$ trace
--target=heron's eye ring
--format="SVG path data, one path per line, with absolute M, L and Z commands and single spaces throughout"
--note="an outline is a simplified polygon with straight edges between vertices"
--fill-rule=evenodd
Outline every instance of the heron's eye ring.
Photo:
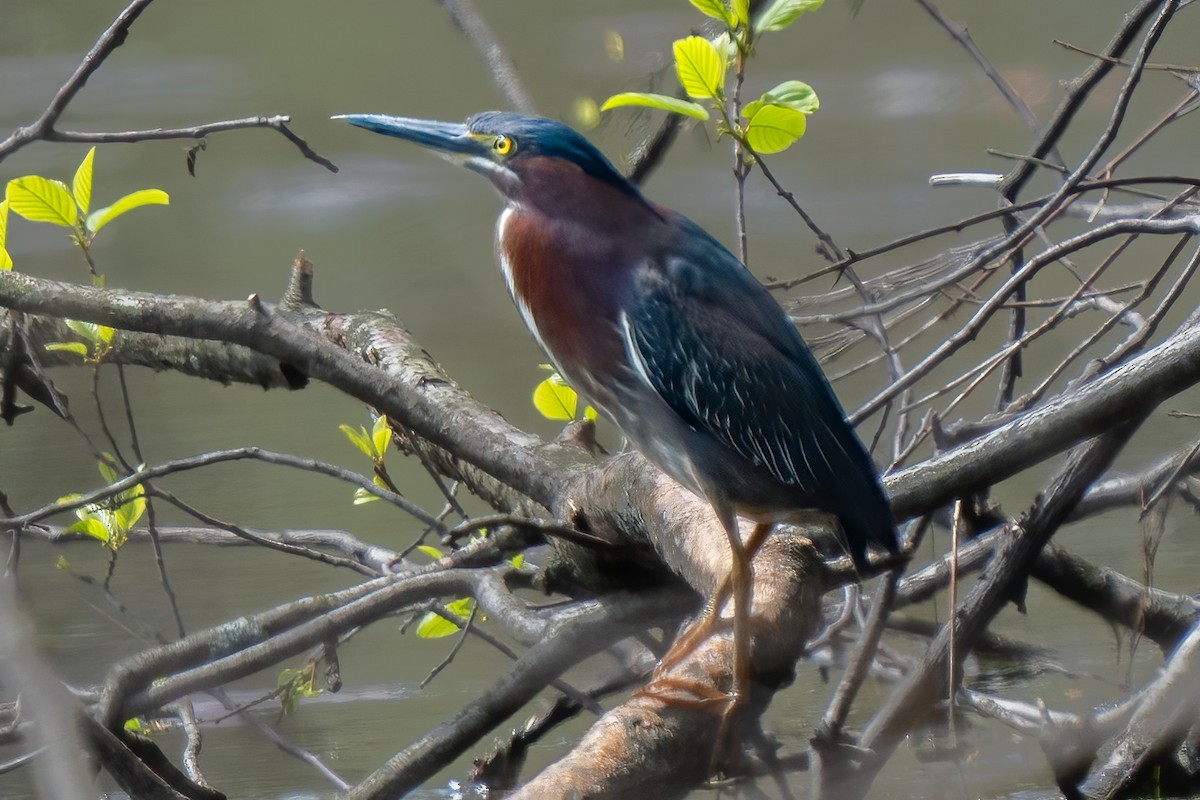
M 514 152 L 516 148 L 516 142 L 509 136 L 502 134 L 497 134 L 492 143 L 492 148 L 495 153 L 501 156 L 507 156 Z

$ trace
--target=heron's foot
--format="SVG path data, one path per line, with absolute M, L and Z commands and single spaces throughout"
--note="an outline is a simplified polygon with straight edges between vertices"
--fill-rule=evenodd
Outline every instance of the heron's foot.
M 734 693 L 721 690 L 708 681 L 661 675 L 637 692 L 638 696 L 652 698 L 667 707 L 717 715 L 719 719 L 708 764 L 708 772 L 713 775 L 730 774 L 729 764 L 737 762 L 740 751 L 740 738 L 738 728 L 738 714 L 744 698 Z
M 732 697 L 729 693 L 719 690 L 707 681 L 682 677 L 655 677 L 649 684 L 636 692 L 637 696 L 654 698 L 666 706 L 698 711 L 709 711 L 715 708 L 721 708 L 722 719 L 725 714 L 725 707 L 731 703 Z
M 730 775 L 729 764 L 735 762 L 740 755 L 740 738 L 738 728 L 738 714 L 745 698 L 734 692 L 723 694 L 724 703 L 720 713 L 720 720 L 709 761 L 708 772 L 713 775 Z

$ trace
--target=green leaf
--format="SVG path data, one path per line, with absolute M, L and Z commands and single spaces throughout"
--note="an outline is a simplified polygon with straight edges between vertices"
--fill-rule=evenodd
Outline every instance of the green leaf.
M 110 541 L 111 535 L 109 530 L 100 519 L 93 517 L 87 517 L 76 522 L 69 526 L 67 530 L 79 532 L 96 539 L 106 544 Z
M 731 13 L 734 25 L 730 27 L 745 27 L 749 20 L 749 0 L 732 0 Z
M 146 728 L 138 718 L 134 717 L 125 721 L 123 725 L 123 729 L 128 732 L 135 733 L 145 733 Z
M 732 16 L 722 0 L 690 0 L 691 4 L 702 13 L 708 16 L 721 21 L 729 27 L 736 27 Z
M 361 427 L 357 430 L 346 424 L 340 424 L 338 428 L 354 446 L 369 458 L 373 458 L 371 443 L 366 434 L 365 428 Z
M 300 698 L 318 696 L 324 692 L 313 685 L 315 674 L 315 668 L 311 665 L 301 670 L 285 668 L 277 678 L 276 689 L 280 691 L 279 697 L 284 715 L 294 713 L 298 706 Z
M 7 270 L 11 270 L 13 266 L 12 260 L 6 249 L 2 246 L 0 246 L 0 271 Z
M 87 217 L 86 228 L 93 233 L 97 233 L 106 225 L 114 219 L 135 208 L 150 204 L 158 204 L 165 205 L 169 204 L 169 196 L 160 189 L 144 189 L 129 194 L 121 198 L 111 205 L 94 212 Z
M 773 104 L 787 107 L 808 114 L 816 112 L 819 107 L 819 101 L 815 92 L 809 84 L 797 80 L 789 80 L 778 85 L 762 95 L 761 101 L 764 105 Z
M 520 569 L 524 567 L 525 563 L 525 558 L 523 553 L 517 553 L 507 559 L 508 563 L 515 568 Z
M 678 78 L 688 96 L 694 99 L 721 99 L 725 72 L 725 62 L 709 40 L 697 35 L 674 41 L 673 48 Z
M 110 454 L 106 452 L 101 455 L 105 458 L 97 461 L 98 470 L 105 482 L 109 484 L 115 483 L 117 479 L 117 474 L 109 462 L 115 459 Z
M 587 405 L 584 410 L 583 415 L 584 418 L 593 422 L 598 419 L 598 413 L 596 409 L 590 405 Z
M 698 104 L 670 96 L 652 93 L 628 92 L 615 95 L 607 99 L 601 107 L 601 111 L 606 111 L 613 108 L 625 106 L 642 106 L 660 109 L 701 120 L 706 120 L 710 117 L 708 111 Z
M 440 638 L 457 633 L 462 625 L 457 625 L 433 611 L 425 612 L 415 631 L 419 638 Z M 465 623 L 474 604 L 473 598 L 462 598 L 446 605 L 446 609 L 459 619 L 461 623 Z
M 458 616 L 465 622 L 469 616 L 474 605 L 474 599 L 469 597 L 456 600 L 446 605 L 447 610 Z
M 575 419 L 578 402 L 578 395 L 561 377 L 555 374 L 539 383 L 533 394 L 533 403 L 536 409 L 545 417 L 551 420 L 558 420 L 567 421 Z
M 772 31 L 781 30 L 789 25 L 802 14 L 820 8 L 825 0 L 775 0 L 760 15 L 754 29 L 758 31 Z
M 54 343 L 48 343 L 44 345 L 44 349 L 48 351 L 62 351 L 75 353 L 86 359 L 89 354 L 87 346 L 81 342 L 56 342 Z
M 767 105 L 774 105 L 786 107 L 807 114 L 815 113 L 819 107 L 819 102 L 816 94 L 812 87 L 801 81 L 794 80 L 783 82 L 762 95 L 759 99 L 746 104 L 742 111 L 742 115 L 749 120 L 762 108 Z
M 374 448 L 374 454 L 373 458 L 378 461 L 382 460 L 387 448 L 388 444 L 391 440 L 391 430 L 387 421 L 386 415 L 380 415 L 375 421 L 372 430 L 371 440 Z
M 120 495 L 117 500 L 123 500 L 114 513 L 115 521 L 119 532 L 124 535 L 138 522 L 144 513 L 146 506 L 146 502 L 143 487 L 139 484 Z
M 95 150 L 94 145 L 89 151 L 79 166 L 74 176 L 72 188 L 73 197 L 81 213 L 86 215 L 89 209 L 92 186 L 93 161 Z
M 75 204 L 65 184 L 35 175 L 29 175 L 9 181 L 6 191 L 6 198 L 12 211 L 32 221 L 47 222 L 57 225 L 70 228 L 75 226 L 77 218 Z
M 56 569 L 65 571 L 69 571 L 70 567 L 69 563 L 65 557 L 60 554 L 56 560 L 55 567 Z
M 381 498 L 369 492 L 365 489 L 360 487 L 354 491 L 352 503 L 354 505 L 362 505 L 380 500 Z
M 421 638 L 430 639 L 441 638 L 455 634 L 460 629 L 456 625 L 432 611 L 427 611 L 422 617 L 416 629 L 416 635 Z
M 81 337 L 95 344 L 99 344 L 102 340 L 99 330 L 99 326 L 95 323 L 85 322 L 68 319 L 64 321 L 69 329 Z
M 441 559 L 443 557 L 443 553 L 436 548 L 429 545 L 419 545 L 416 549 L 435 560 Z
M 806 115 L 794 109 L 776 105 L 764 105 L 750 118 L 745 132 L 747 144 L 758 154 L 770 154 L 780 152 L 786 149 L 805 133 L 806 125 Z
M 97 332 L 100 342 L 110 345 L 115 335 L 115 329 L 111 327 L 102 325 L 97 325 Z
M 279 698 L 282 713 L 286 716 L 292 714 L 297 710 L 300 698 L 320 694 L 319 690 L 314 691 L 312 685 L 312 672 L 308 670 L 301 670 L 286 668 L 281 671 L 277 679 L 276 688 L 279 692 Z

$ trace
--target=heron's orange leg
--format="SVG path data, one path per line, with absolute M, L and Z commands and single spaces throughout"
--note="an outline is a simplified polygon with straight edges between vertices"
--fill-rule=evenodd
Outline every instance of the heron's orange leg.
M 741 704 L 749 696 L 751 680 L 750 659 L 750 617 L 753 589 L 751 561 L 773 528 L 772 524 L 758 523 L 746 541 L 742 543 L 735 516 L 727 515 L 730 519 L 722 521 L 730 544 L 732 558 L 730 570 L 714 592 L 704 615 L 684 631 L 661 661 L 654 680 L 663 691 L 652 691 L 668 703 L 679 706 L 711 706 L 716 700 L 724 703 L 713 756 L 714 766 L 721 761 L 731 743 L 732 725 Z M 715 698 L 698 683 L 684 678 L 666 677 L 668 673 L 710 636 L 722 621 L 721 611 L 730 596 L 733 600 L 733 647 L 732 690 L 722 698 Z M 684 700 L 669 691 L 674 687 L 697 698 Z
M 684 630 L 663 657 L 655 673 L 662 674 L 673 668 L 685 657 L 693 652 L 698 645 L 713 633 L 721 622 L 720 612 L 729 598 L 733 585 L 735 568 L 731 568 L 708 601 L 703 616 Z M 758 524 L 750 536 L 741 548 L 744 552 L 746 565 L 748 570 L 755 555 L 773 528 L 772 524 Z M 738 557 L 735 550 L 734 560 L 735 564 Z M 745 607 L 751 606 L 749 600 Z M 752 589 L 752 583 L 748 588 Z
M 753 589 L 752 560 L 773 526 L 765 523 L 757 524 L 747 541 L 743 544 L 735 521 L 726 529 L 734 558 L 729 575 L 716 594 L 721 596 L 726 583 L 730 584 L 734 605 L 733 628 L 734 659 L 733 670 L 733 687 L 729 702 L 723 711 L 713 755 L 714 768 L 724 759 L 736 741 L 736 713 L 750 696 L 751 686 L 750 652 L 751 636 L 750 622 Z

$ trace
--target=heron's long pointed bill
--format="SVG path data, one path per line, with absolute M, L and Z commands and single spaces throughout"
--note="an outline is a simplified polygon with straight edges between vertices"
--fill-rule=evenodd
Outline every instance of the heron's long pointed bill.
M 374 132 L 406 140 L 434 151 L 450 160 L 476 170 L 486 172 L 495 168 L 488 145 L 470 133 L 465 124 L 389 116 L 377 114 L 348 114 L 331 117 Z

